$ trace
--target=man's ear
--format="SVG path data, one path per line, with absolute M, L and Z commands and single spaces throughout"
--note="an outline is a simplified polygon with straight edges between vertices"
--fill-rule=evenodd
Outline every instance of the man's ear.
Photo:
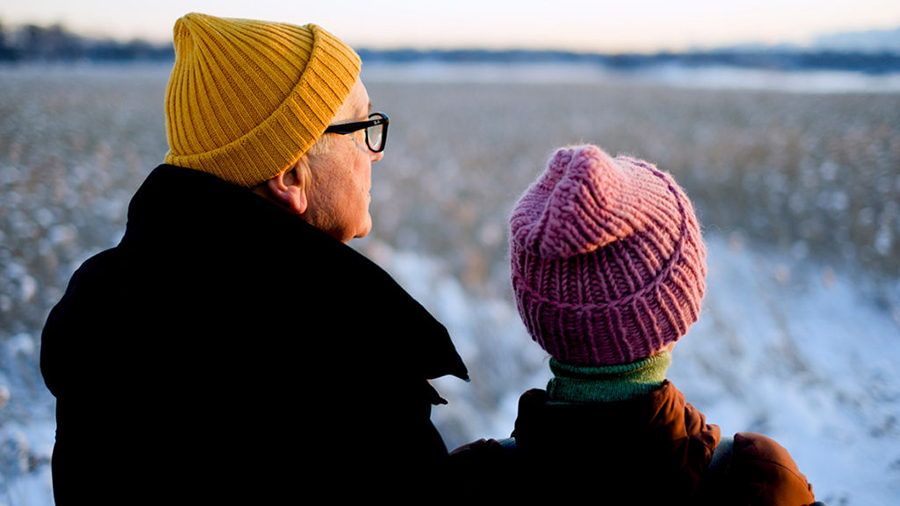
M 276 200 L 295 214 L 300 216 L 307 211 L 308 202 L 305 188 L 297 173 L 300 169 L 299 164 L 305 163 L 305 159 L 301 159 L 295 166 L 275 176 L 267 181 L 267 186 L 271 194 Z

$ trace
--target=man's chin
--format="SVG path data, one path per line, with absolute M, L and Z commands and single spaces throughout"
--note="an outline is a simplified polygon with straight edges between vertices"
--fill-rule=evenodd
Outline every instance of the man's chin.
M 366 236 L 370 233 L 372 228 L 372 223 L 370 218 L 367 223 L 358 234 L 353 237 L 356 238 L 362 238 Z

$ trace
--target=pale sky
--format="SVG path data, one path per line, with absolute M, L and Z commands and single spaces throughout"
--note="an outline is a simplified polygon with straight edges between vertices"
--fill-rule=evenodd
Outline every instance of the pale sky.
M 900 0 L 532 0 L 458 0 L 454 1 L 406 0 L 330 0 L 289 2 L 268 0 L 157 0 L 134 2 L 115 0 L 4 0 L 0 5 L 0 22 L 8 25 L 29 22 L 41 24 L 61 23 L 76 32 L 126 39 L 137 37 L 158 41 L 170 41 L 172 27 L 179 16 L 192 11 L 222 16 L 282 21 L 296 24 L 317 23 L 355 47 L 383 48 L 404 47 L 433 48 L 542 48 L 587 51 L 634 51 L 679 50 L 695 47 L 704 48 L 743 43 L 805 43 L 814 35 L 845 31 L 897 28 L 900 24 Z

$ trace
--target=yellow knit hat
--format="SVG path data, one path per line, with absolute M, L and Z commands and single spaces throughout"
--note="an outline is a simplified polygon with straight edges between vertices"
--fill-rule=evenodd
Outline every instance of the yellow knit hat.
M 288 24 L 249 20 L 220 18 L 192 12 L 179 19 L 174 28 L 176 59 L 166 92 L 166 111 L 169 151 L 164 159 L 166 163 L 210 173 L 240 186 L 251 187 L 266 181 L 294 164 L 322 134 L 348 95 L 359 74 L 361 63 L 357 53 L 321 27 L 311 24 L 300 27 Z

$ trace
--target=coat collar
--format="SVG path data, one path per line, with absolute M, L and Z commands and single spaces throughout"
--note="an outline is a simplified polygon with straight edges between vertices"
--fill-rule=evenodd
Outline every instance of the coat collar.
M 467 371 L 444 326 L 416 301 L 385 271 L 359 252 L 311 226 L 297 216 L 249 191 L 202 172 L 168 165 L 161 165 L 152 172 L 135 195 L 129 207 L 126 234 L 119 246 L 146 257 L 160 258 L 193 255 L 208 259 L 204 264 L 223 269 L 222 275 L 239 275 L 256 272 L 277 262 L 295 262 L 304 266 L 302 283 L 308 288 L 305 293 L 316 294 L 349 308 L 348 317 L 364 320 L 351 322 L 356 327 L 368 329 L 367 336 L 357 336 L 362 346 L 378 347 L 380 357 L 391 356 L 391 364 L 380 369 L 385 374 L 411 374 L 428 380 L 450 374 L 463 379 L 468 379 Z M 376 336 L 389 336 L 374 344 L 365 341 Z M 350 322 L 333 322 L 334 327 Z

